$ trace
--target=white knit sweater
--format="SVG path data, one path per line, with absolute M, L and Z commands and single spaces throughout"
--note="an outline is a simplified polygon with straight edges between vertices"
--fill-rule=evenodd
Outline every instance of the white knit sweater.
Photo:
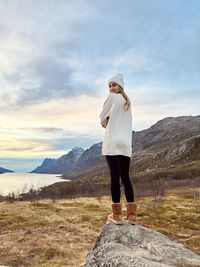
M 105 125 L 107 124 L 104 137 L 102 148 L 102 155 L 124 155 L 130 157 L 132 156 L 132 116 L 131 105 L 127 111 L 124 108 L 125 99 L 119 92 L 119 94 L 111 92 L 108 95 L 103 105 L 103 108 L 100 114 L 100 119 L 101 123 Z M 107 121 L 107 117 L 109 117 L 108 124 Z

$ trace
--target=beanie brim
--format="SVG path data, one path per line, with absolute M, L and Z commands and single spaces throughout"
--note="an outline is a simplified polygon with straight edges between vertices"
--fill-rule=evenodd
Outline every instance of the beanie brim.
M 115 81 L 113 80 L 111 80 L 107 83 L 109 84 L 111 82 L 115 83 L 123 89 L 125 89 L 121 86 L 123 85 L 121 85 Z

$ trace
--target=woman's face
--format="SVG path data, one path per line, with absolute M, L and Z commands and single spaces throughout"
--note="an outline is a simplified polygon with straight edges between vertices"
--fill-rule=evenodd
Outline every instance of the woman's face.
M 109 86 L 109 88 L 110 92 L 117 93 L 119 93 L 121 91 L 119 85 L 113 82 L 110 82 L 108 86 Z

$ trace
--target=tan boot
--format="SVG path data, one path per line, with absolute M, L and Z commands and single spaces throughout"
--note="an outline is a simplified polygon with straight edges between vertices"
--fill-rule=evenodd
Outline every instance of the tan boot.
M 124 219 L 123 220 L 129 223 L 134 224 L 135 224 L 136 219 L 136 215 L 137 205 L 135 202 L 127 202 L 126 207 L 127 205 L 127 216 L 122 218 Z
M 109 220 L 115 223 L 116 224 L 121 224 L 123 223 L 122 218 L 122 205 L 119 201 L 119 203 L 112 203 L 112 211 L 113 213 L 108 215 L 108 220 Z

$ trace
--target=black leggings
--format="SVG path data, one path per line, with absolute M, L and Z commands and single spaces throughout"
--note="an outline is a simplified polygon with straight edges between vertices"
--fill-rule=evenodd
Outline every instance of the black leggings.
M 127 202 L 134 202 L 134 193 L 132 185 L 130 180 L 129 175 L 130 157 L 129 157 L 122 155 L 106 155 L 106 158 L 108 166 L 110 171 L 111 183 L 111 192 L 112 200 L 115 204 L 116 203 L 120 202 L 120 175 L 124 186 L 125 192 L 125 194 Z

